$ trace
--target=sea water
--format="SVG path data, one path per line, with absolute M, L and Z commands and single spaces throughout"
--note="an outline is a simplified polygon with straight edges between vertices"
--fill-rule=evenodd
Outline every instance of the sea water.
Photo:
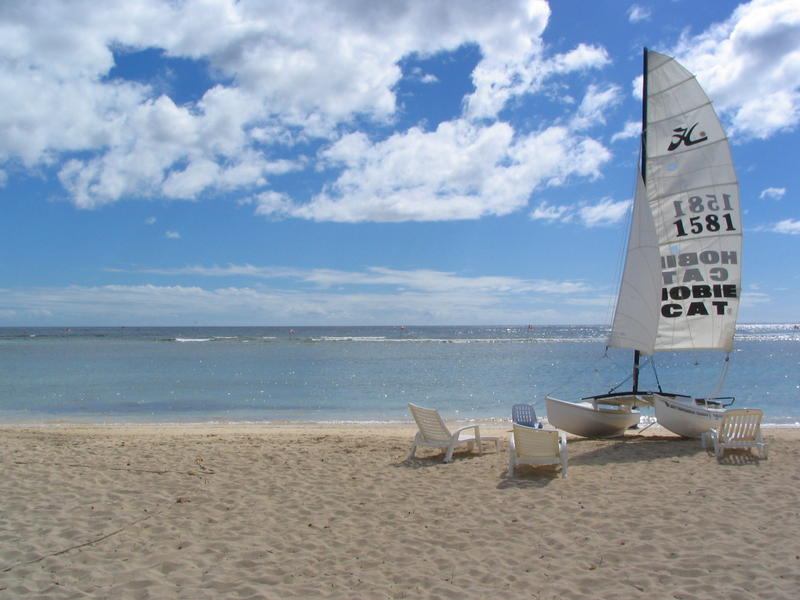
M 0 328 L 0 423 L 260 422 L 271 421 L 338 422 L 408 422 L 408 402 L 437 408 L 449 419 L 508 419 L 513 403 L 532 402 L 540 416 L 545 416 L 544 397 L 549 394 L 569 400 L 617 389 L 630 389 L 631 351 L 605 349 L 608 327 L 566 326 L 478 327 L 328 327 Z M 639 388 L 700 395 L 735 396 L 735 407 L 761 408 L 770 424 L 800 423 L 800 331 L 795 325 L 739 325 L 724 384 L 719 386 L 726 354 L 718 352 L 669 352 L 656 354 L 655 367 L 644 365 Z

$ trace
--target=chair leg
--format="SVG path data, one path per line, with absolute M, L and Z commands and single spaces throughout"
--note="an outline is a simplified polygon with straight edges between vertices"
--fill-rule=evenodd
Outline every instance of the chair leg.
M 415 452 L 417 447 L 416 443 L 413 443 L 409 454 L 406 459 L 406 460 L 410 460 L 414 458 Z
M 447 451 L 443 462 L 448 463 L 452 462 L 452 458 L 455 446 L 455 444 L 450 444 L 447 449 Z

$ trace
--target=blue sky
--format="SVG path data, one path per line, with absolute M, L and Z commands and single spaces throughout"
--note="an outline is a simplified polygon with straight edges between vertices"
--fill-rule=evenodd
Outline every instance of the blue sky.
M 712 98 L 732 141 L 740 182 L 745 231 L 741 322 L 800 322 L 800 226 L 798 150 L 800 113 L 800 5 L 795 0 L 614 2 L 522 1 L 291 2 L 211 0 L 193 2 L 141 0 L 122 3 L 39 1 L 0 4 L 0 211 L 0 326 L 75 325 L 604 324 L 611 320 L 632 197 L 641 110 L 636 85 L 641 72 L 643 46 L 672 55 L 693 72 Z

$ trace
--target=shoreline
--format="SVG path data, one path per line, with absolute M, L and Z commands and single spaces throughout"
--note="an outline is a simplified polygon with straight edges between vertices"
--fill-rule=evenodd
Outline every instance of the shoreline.
M 271 421 L 98 421 L 59 420 L 43 421 L 9 422 L 0 421 L 0 430 L 31 429 L 69 429 L 102 430 L 147 429 L 182 430 L 227 429 L 231 430 L 284 429 L 314 429 L 345 430 L 349 428 L 362 431 L 372 428 L 385 431 L 395 430 L 416 432 L 416 424 L 410 419 L 406 421 L 383 421 L 379 420 L 365 421 L 354 420 L 310 421 L 301 420 Z M 511 418 L 463 419 L 444 418 L 450 428 L 468 425 L 478 425 L 492 430 L 502 428 L 508 431 L 512 424 Z M 643 430 L 654 434 L 679 437 L 655 422 L 630 431 L 634 435 L 639 435 Z M 790 423 L 761 423 L 761 428 L 768 431 L 783 430 L 800 430 L 800 422 Z M 583 439 L 578 436 L 567 434 L 570 438 Z

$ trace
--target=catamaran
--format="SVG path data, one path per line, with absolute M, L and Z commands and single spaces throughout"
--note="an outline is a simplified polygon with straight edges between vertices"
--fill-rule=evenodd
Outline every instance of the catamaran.
M 634 350 L 632 390 L 586 397 L 577 403 L 546 397 L 548 421 L 557 428 L 586 437 L 614 437 L 640 422 L 639 406 L 655 406 L 656 422 L 678 435 L 695 438 L 714 426 L 724 413 L 724 398 L 698 398 L 659 391 L 640 391 L 638 387 L 641 356 L 659 351 L 718 350 L 728 353 L 732 350 L 740 293 L 742 229 L 739 207 L 739 187 L 726 134 L 707 96 L 692 74 L 671 57 L 644 49 L 641 150 L 627 252 L 608 346 Z M 723 378 L 729 361 L 726 354 Z

